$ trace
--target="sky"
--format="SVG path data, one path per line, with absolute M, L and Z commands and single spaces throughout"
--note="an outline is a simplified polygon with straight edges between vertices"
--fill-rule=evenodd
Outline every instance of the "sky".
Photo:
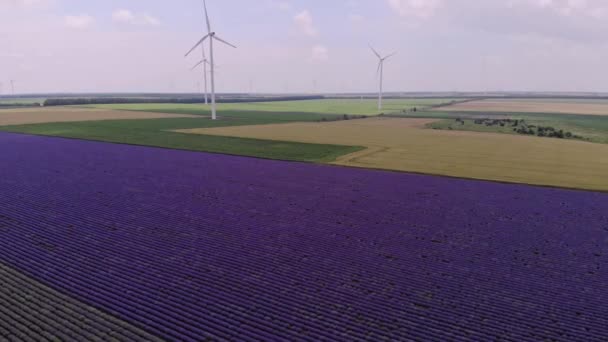
M 217 84 L 219 92 L 285 92 L 302 93 L 325 92 L 372 92 L 377 90 L 377 59 L 367 45 L 372 44 L 381 54 L 398 53 L 385 63 L 385 90 L 391 91 L 556 91 L 608 92 L 608 69 L 604 65 L 608 59 L 608 0 L 255 0 L 207 0 L 212 27 L 219 36 L 238 47 L 234 49 L 223 45 L 216 48 Z M 104 92 L 197 92 L 202 78 L 202 69 L 190 70 L 200 59 L 200 51 L 185 59 L 184 55 L 205 32 L 202 0 L 107 0 L 103 1 L 61 0 L 0 0 L 0 95 L 10 92 L 10 80 L 15 80 L 16 93 Z

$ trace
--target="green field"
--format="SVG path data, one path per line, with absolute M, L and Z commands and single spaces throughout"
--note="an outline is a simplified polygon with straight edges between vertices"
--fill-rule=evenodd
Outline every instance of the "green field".
M 602 98 L 517 98 L 516 101 L 521 102 L 532 102 L 555 103 L 567 103 L 588 104 L 608 104 L 608 99 Z M 507 98 L 502 100 L 508 100 Z
M 173 132 L 172 130 L 183 129 L 245 125 L 257 125 L 293 122 L 330 121 L 342 119 L 344 114 L 353 115 L 377 115 L 376 100 L 324 100 L 223 104 L 219 105 L 220 120 L 177 118 L 146 120 L 127 120 L 37 124 L 0 127 L 0 130 L 24 133 L 142 145 L 260 157 L 274 159 L 320 162 L 330 162 L 343 155 L 358 151 L 362 147 L 290 142 L 281 142 L 255 139 L 209 136 L 204 135 L 196 136 Z M 95 108 L 209 116 L 209 107 L 201 104 L 115 104 L 90 106 Z M 420 99 L 392 100 L 385 101 L 385 108 L 395 112 L 422 106 L 427 106 L 450 101 L 449 99 Z
M 25 104 L 29 104 L 42 103 L 47 99 L 43 98 L 0 98 L 0 105 L 4 105 Z
M 516 134 L 511 128 L 496 126 L 487 127 L 482 125 L 474 125 L 473 120 L 477 118 L 509 118 L 513 119 L 524 120 L 529 124 L 539 126 L 550 126 L 560 130 L 571 132 L 582 137 L 587 141 L 608 144 L 608 116 L 570 114 L 534 113 L 526 114 L 516 113 L 494 113 L 490 112 L 486 113 L 472 112 L 431 112 L 427 113 L 417 113 L 414 115 L 407 115 L 411 117 L 438 118 L 443 120 L 429 125 L 430 128 L 478 132 L 489 132 L 509 134 Z M 458 124 L 455 120 L 457 118 L 464 119 L 465 125 Z
M 509 127 L 475 125 L 472 120 L 477 118 L 526 120 L 527 124 L 549 126 L 579 135 L 591 142 L 608 144 L 608 116 L 541 113 L 469 112 L 421 111 L 396 111 L 382 118 L 343 121 L 343 110 L 350 115 L 368 115 L 376 101 L 369 100 L 366 106 L 358 107 L 355 100 L 306 101 L 236 104 L 220 104 L 220 121 L 210 121 L 208 108 L 200 104 L 134 104 L 100 105 L 95 108 L 116 109 L 175 114 L 193 114 L 200 117 L 101 121 L 37 124 L 0 127 L 4 131 L 180 149 L 249 156 L 273 159 L 329 163 L 334 162 L 342 165 L 377 168 L 461 177 L 598 190 L 606 190 L 606 145 L 561 139 L 518 136 Z M 395 108 L 424 103 L 430 105 L 428 100 L 394 101 Z M 435 122 L 425 121 L 393 120 L 392 117 L 439 119 Z M 208 132 L 203 128 L 218 128 L 236 133 Z M 198 134 L 186 134 L 175 130 L 202 129 Z M 465 119 L 465 124 L 456 124 L 455 118 Z M 295 130 L 288 136 L 284 136 L 292 125 Z M 288 125 L 261 126 L 269 124 L 284 124 Z M 436 129 L 424 129 L 425 124 Z M 263 134 L 255 135 L 258 130 L 263 130 Z M 341 122 L 327 123 L 323 121 L 337 121 Z M 254 108 L 268 108 L 263 111 Z
M 337 116 L 316 114 L 308 114 L 295 116 L 264 112 L 250 112 L 244 118 L 241 112 L 225 112 L 223 120 L 214 121 L 204 118 L 176 118 L 145 120 L 119 120 L 61 123 L 38 124 L 0 127 L 0 130 L 12 132 L 93 140 L 120 143 L 209 152 L 249 156 L 273 159 L 306 161 L 313 162 L 330 162 L 342 155 L 358 151 L 361 147 L 270 141 L 266 140 L 209 136 L 197 136 L 173 132 L 169 130 L 208 127 L 219 127 L 243 125 L 255 125 L 299 121 L 316 121 L 322 118 L 332 119 Z
M 284 101 L 271 102 L 233 103 L 218 104 L 218 110 L 232 112 L 241 111 L 243 116 L 248 112 L 264 112 L 283 113 L 287 115 L 306 114 L 333 114 L 366 115 L 370 116 L 380 114 L 377 108 L 377 100 L 363 99 L 365 100 L 347 99 L 342 100 L 334 99 L 326 100 Z M 110 109 L 145 111 L 169 113 L 209 115 L 210 111 L 209 107 L 202 104 L 112 104 L 108 105 L 95 105 L 91 107 Z M 390 113 L 435 105 L 449 102 L 453 99 L 386 99 L 384 103 L 384 113 Z

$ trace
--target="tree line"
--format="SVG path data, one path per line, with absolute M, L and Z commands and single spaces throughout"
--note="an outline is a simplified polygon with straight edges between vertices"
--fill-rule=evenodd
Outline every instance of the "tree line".
M 44 106 L 86 105 L 109 104 L 130 104 L 153 103 L 197 104 L 204 103 L 204 98 L 200 97 L 180 98 L 123 98 L 119 97 L 97 98 L 52 98 L 48 99 L 44 102 Z M 320 100 L 325 98 L 322 96 L 279 96 L 275 97 L 262 97 L 222 98 L 216 99 L 217 103 L 237 103 L 260 102 L 273 102 L 286 101 L 309 100 Z

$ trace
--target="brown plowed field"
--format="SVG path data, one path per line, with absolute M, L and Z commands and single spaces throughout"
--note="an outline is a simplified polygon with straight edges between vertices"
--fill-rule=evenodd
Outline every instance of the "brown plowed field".
M 200 117 L 202 116 L 182 115 L 142 112 L 128 111 L 120 111 L 100 109 L 92 109 L 68 107 L 53 107 L 51 108 L 38 108 L 16 109 L 0 110 L 0 126 L 61 122 L 95 121 L 108 120 L 149 119 L 183 117 Z

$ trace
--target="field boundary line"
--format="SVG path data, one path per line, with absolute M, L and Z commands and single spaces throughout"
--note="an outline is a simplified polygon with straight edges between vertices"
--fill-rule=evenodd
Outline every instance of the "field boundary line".
M 365 164 L 357 160 L 379 153 L 384 152 L 390 149 L 390 147 L 374 146 L 365 146 L 367 147 L 363 150 L 351 153 L 340 157 L 333 161 L 332 164 L 337 163 L 357 163 Z

